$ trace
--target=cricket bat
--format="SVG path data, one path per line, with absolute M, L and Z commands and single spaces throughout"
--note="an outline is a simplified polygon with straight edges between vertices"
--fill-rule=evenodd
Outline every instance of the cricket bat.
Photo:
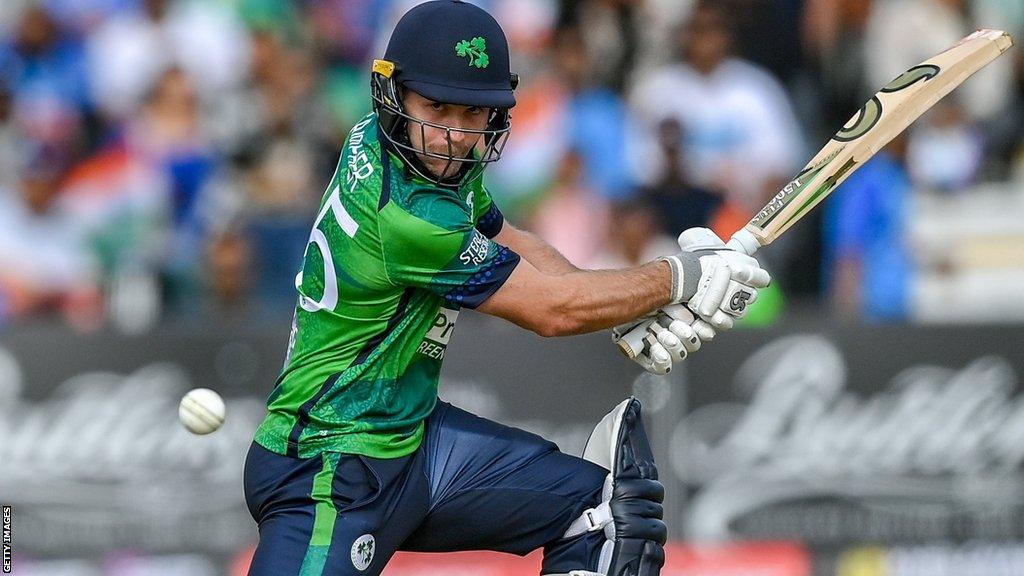
M 1012 39 L 1006 32 L 995 30 L 978 30 L 947 50 L 907 70 L 884 87 L 862 106 L 858 111 L 778 194 L 740 230 L 735 233 L 727 244 L 729 248 L 752 255 L 760 248 L 771 243 L 798 221 L 876 153 L 943 97 L 1012 46 Z M 656 335 L 640 324 L 616 342 L 627 357 L 634 358 L 655 342 Z
M 907 70 L 880 90 L 851 118 L 786 186 L 742 229 L 734 234 L 728 244 L 730 248 L 750 254 L 771 243 L 823 200 L 849 176 L 932 106 L 971 76 L 1011 47 L 1012 39 L 1006 32 L 995 30 L 979 30 L 966 37 L 949 49 Z

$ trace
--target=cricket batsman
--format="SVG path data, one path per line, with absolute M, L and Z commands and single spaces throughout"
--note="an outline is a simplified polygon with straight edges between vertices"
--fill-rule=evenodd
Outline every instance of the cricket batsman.
M 383 59 L 374 61 L 371 84 L 373 111 L 351 129 L 314 224 L 296 285 L 298 297 L 285 366 L 268 401 L 268 415 L 257 431 L 246 461 L 244 485 L 247 504 L 261 534 L 250 576 L 378 575 L 397 550 L 424 551 L 495 550 L 523 555 L 543 546 L 543 576 L 657 576 L 664 562 L 663 490 L 641 421 L 639 403 L 631 397 L 614 408 L 594 429 L 582 458 L 566 454 L 539 436 L 481 418 L 437 399 L 439 372 L 458 315 L 464 307 L 499 316 L 545 337 L 578 334 L 615 327 L 613 340 L 641 332 L 645 345 L 634 361 L 659 374 L 741 317 L 770 277 L 753 258 L 730 250 L 708 229 L 684 231 L 679 253 L 629 270 L 579 271 L 548 244 L 507 222 L 481 182 L 484 166 L 499 159 L 510 130 L 517 76 L 510 72 L 507 39 L 496 21 L 481 8 L 455 0 L 434 0 L 411 9 L 396 25 Z

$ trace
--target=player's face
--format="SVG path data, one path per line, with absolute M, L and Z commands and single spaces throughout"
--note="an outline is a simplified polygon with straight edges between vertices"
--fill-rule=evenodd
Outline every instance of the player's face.
M 433 124 L 448 126 L 451 130 L 444 129 L 415 122 L 409 122 L 408 131 L 411 146 L 416 150 L 422 150 L 434 154 L 459 158 L 467 157 L 472 149 L 481 142 L 482 135 L 468 130 L 482 131 L 486 128 L 491 109 L 474 106 L 466 106 L 435 102 L 409 90 L 406 94 L 403 101 L 407 113 L 414 118 Z M 459 172 L 462 163 L 418 153 L 417 158 L 436 176 L 441 179 L 453 177 Z

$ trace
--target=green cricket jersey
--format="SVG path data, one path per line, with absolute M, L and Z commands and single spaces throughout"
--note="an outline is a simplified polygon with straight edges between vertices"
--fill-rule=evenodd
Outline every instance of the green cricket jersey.
M 268 401 L 268 413 L 254 439 L 270 451 L 306 458 L 327 450 L 385 458 L 399 457 L 413 452 L 422 440 L 425 420 L 435 405 L 440 368 L 460 307 L 474 308 L 501 287 L 519 261 L 518 254 L 489 240 L 500 230 L 504 219 L 483 186 L 480 177 L 458 189 L 441 187 L 409 175 L 398 158 L 388 152 L 381 141 L 376 115 L 370 114 L 353 127 L 347 138 L 336 172 L 323 198 L 296 282 L 298 297 L 284 368 Z

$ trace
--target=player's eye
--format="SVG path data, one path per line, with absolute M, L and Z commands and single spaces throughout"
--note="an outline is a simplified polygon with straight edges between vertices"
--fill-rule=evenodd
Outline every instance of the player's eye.
M 433 102 L 430 104 L 430 108 L 435 111 L 438 112 L 442 111 L 444 108 L 444 104 L 437 102 Z
M 483 109 L 479 107 L 475 106 L 472 106 L 467 109 L 468 113 L 472 115 L 477 115 L 482 113 Z

